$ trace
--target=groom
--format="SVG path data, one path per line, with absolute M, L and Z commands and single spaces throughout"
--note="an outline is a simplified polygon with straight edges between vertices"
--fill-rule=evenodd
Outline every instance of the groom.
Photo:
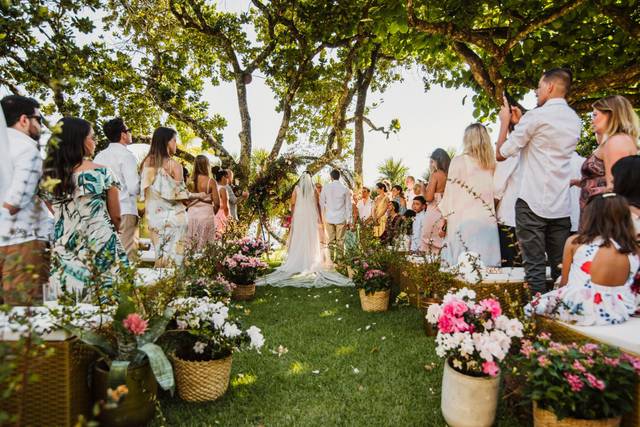
M 332 181 L 323 187 L 320 198 L 320 208 L 324 218 L 328 239 L 328 244 L 330 248 L 335 247 L 342 251 L 346 226 L 351 223 L 351 213 L 352 209 L 351 202 L 351 192 L 339 181 L 340 177 L 340 172 L 334 168 L 330 174 Z M 332 252 L 332 258 L 334 258 L 333 251 Z

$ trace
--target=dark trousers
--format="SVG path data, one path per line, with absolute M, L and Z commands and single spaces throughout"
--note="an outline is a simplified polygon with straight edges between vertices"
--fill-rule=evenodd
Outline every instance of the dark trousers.
M 525 271 L 525 277 L 532 295 L 546 292 L 546 276 L 545 269 L 546 265 L 545 254 L 551 269 L 551 274 L 554 281 L 560 274 L 559 264 L 561 263 L 564 245 L 570 234 L 570 217 L 551 219 L 544 218 L 535 214 L 524 200 L 518 199 L 515 206 L 516 220 L 516 233 L 522 254 Z
M 516 228 L 505 225 L 498 224 L 501 258 L 501 267 L 518 267 L 522 266 L 522 261 L 521 252 L 518 246 L 518 243 L 516 235 Z

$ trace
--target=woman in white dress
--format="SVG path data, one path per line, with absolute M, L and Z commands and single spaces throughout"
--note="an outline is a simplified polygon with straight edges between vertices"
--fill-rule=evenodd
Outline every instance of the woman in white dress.
M 292 196 L 292 219 L 286 261 L 274 272 L 258 280 L 257 284 L 262 285 L 308 287 L 341 286 L 352 286 L 353 284 L 350 280 L 335 271 L 331 262 L 325 255 L 321 244 L 320 227 L 320 215 L 316 198 L 316 191 L 309 173 L 305 172 L 301 176 Z
M 438 206 L 440 211 L 445 219 L 446 235 L 442 252 L 442 261 L 449 265 L 457 265 L 459 254 L 466 252 L 474 252 L 480 255 L 480 261 L 486 266 L 500 266 L 500 250 L 497 224 L 494 206 L 493 183 L 493 174 L 495 167 L 495 159 L 489 135 L 485 127 L 480 124 L 472 124 L 466 128 L 463 141 L 464 150 L 462 155 L 454 157 L 450 165 L 444 194 Z

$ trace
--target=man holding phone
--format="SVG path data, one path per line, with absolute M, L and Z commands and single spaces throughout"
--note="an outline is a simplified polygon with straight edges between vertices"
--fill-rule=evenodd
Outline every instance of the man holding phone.
M 523 115 L 519 108 L 510 106 L 506 98 L 499 113 L 500 131 L 496 147 L 496 157 L 499 162 L 520 153 L 519 167 L 520 179 L 515 208 L 516 234 L 522 253 L 526 280 L 533 295 L 546 292 L 546 258 L 551 267 L 553 281 L 561 274 L 558 265 L 561 261 L 564 244 L 570 233 L 570 199 L 569 186 L 571 175 L 570 161 L 581 133 L 581 122 L 574 110 L 569 107 L 565 99 L 570 89 L 572 76 L 568 69 L 556 68 L 545 72 L 540 79 L 536 94 L 538 107 Z M 514 128 L 510 134 L 509 127 L 513 124 Z

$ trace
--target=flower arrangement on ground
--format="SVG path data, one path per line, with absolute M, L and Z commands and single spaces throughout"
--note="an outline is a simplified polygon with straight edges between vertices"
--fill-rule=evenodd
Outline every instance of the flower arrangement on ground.
M 199 298 L 206 297 L 210 298 L 216 301 L 228 302 L 236 285 L 225 279 L 222 274 L 218 274 L 213 278 L 198 277 L 188 279 L 186 283 L 186 296 Z
M 486 375 L 496 377 L 500 371 L 499 363 L 503 361 L 509 351 L 514 340 L 522 337 L 523 324 L 517 319 L 511 319 L 503 315 L 500 303 L 496 300 L 491 298 L 475 302 L 476 295 L 474 291 L 467 288 L 463 288 L 456 292 L 446 294 L 441 305 L 430 305 L 427 315 L 427 320 L 431 323 L 437 325 L 438 331 L 436 339 L 436 352 L 438 356 L 450 359 L 453 369 L 466 375 L 479 376 Z
M 223 274 L 226 278 L 237 285 L 248 285 L 254 283 L 258 275 L 264 271 L 268 267 L 266 263 L 255 257 L 248 256 L 239 252 L 227 257 L 222 261 Z
M 362 275 L 362 280 L 357 281 L 356 286 L 357 289 L 363 289 L 367 295 L 377 292 L 390 290 L 391 284 L 388 274 L 381 270 L 376 268 L 368 268 L 370 269 L 365 269 Z M 365 261 L 364 265 L 369 266 Z
M 260 257 L 270 249 L 270 245 L 262 239 L 242 238 L 234 242 L 237 246 L 239 251 L 244 255 L 252 257 Z
M 176 310 L 176 322 L 178 330 L 171 334 L 171 345 L 176 353 L 173 357 L 179 394 L 184 400 L 193 401 L 215 400 L 226 392 L 229 381 L 233 353 L 246 349 L 259 351 L 264 344 L 264 338 L 259 328 L 252 326 L 246 330 L 242 329 L 240 323 L 229 316 L 229 309 L 224 303 L 206 298 L 189 298 L 176 299 L 170 306 Z
M 446 359 L 443 375 L 441 406 L 443 416 L 451 427 L 474 425 L 480 427 L 493 425 L 496 411 L 499 387 L 500 362 L 505 359 L 514 341 L 523 336 L 523 326 L 520 321 L 503 315 L 501 306 L 497 300 L 490 298 L 476 302 L 476 293 L 466 287 L 455 292 L 446 294 L 441 305 L 434 304 L 429 307 L 426 319 L 431 323 L 437 325 L 436 348 L 437 355 Z
M 526 378 L 525 392 L 539 409 L 550 411 L 559 419 L 570 418 L 593 420 L 616 418 L 632 410 L 634 384 L 640 372 L 640 359 L 629 356 L 614 348 L 593 343 L 575 344 L 564 344 L 552 341 L 549 334 L 541 333 L 535 342 L 523 340 L 520 352 L 522 365 Z

